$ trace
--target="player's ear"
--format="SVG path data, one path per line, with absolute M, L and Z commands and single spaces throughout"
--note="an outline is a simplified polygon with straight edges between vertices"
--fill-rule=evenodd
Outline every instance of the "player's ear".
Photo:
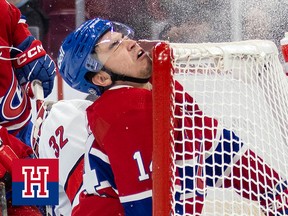
M 93 85 L 94 84 L 100 86 L 104 86 L 102 87 L 108 86 L 112 84 L 112 82 L 111 78 L 109 74 L 103 71 L 100 71 L 96 73 L 92 78 Z

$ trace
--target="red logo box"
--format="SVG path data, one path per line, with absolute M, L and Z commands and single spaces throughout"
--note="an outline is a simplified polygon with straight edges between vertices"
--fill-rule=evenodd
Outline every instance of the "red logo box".
M 59 174 L 58 159 L 18 159 L 13 161 L 12 170 L 12 205 L 57 205 L 59 202 L 59 189 L 58 191 Z

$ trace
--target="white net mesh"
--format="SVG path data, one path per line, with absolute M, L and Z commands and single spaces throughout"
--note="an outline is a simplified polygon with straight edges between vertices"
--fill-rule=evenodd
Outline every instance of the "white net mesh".
M 172 190 L 174 199 L 172 202 L 174 215 L 284 215 L 288 208 L 287 182 L 288 176 L 288 79 L 285 75 L 278 59 L 278 52 L 276 47 L 271 41 L 247 41 L 241 42 L 214 44 L 169 44 L 173 51 L 173 62 L 175 87 L 173 109 L 175 109 L 174 140 L 173 146 L 174 152 L 173 159 L 175 163 L 172 169 L 174 173 L 173 186 Z

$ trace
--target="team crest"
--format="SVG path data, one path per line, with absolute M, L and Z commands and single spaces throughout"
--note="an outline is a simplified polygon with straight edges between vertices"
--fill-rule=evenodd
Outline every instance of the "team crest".
M 59 179 L 58 174 L 58 159 L 18 159 L 13 161 L 12 171 L 12 205 L 57 205 L 59 201 L 58 183 Z

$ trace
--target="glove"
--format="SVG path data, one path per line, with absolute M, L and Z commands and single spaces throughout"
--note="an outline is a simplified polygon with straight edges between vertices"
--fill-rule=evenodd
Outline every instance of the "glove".
M 17 48 L 19 50 L 13 49 L 11 52 L 11 57 L 17 59 L 13 61 L 13 65 L 15 69 L 15 74 L 17 78 L 20 85 L 27 83 L 28 81 L 32 81 L 36 79 L 40 80 L 42 83 L 45 98 L 50 94 L 53 88 L 55 75 L 57 70 L 55 62 L 52 59 L 46 52 L 43 47 L 41 41 L 37 40 L 32 36 L 28 36 Z

